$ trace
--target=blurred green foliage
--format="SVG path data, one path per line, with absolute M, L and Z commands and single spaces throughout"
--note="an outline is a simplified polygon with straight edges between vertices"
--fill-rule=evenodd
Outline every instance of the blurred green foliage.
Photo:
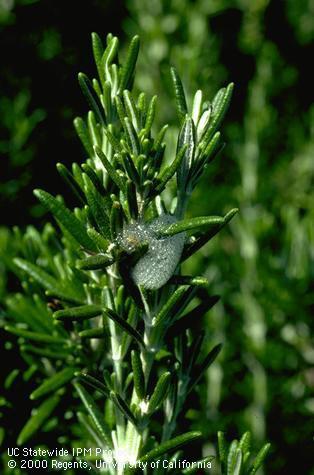
M 275 0 L 128 0 L 128 16 L 121 7 L 115 16 L 128 34 L 139 33 L 144 46 L 138 68 L 137 87 L 151 94 L 158 92 L 164 105 L 170 101 L 169 64 L 174 64 L 182 77 L 188 97 L 199 86 L 211 97 L 216 89 L 235 79 L 235 95 L 225 130 L 227 147 L 208 170 L 191 204 L 190 214 L 221 214 L 231 207 L 240 207 L 240 217 L 232 224 L 230 233 L 220 236 L 187 265 L 186 272 L 205 275 L 211 282 L 212 292 L 221 295 L 221 300 L 208 315 L 209 346 L 216 340 L 224 341 L 223 357 L 208 372 L 207 385 L 201 392 L 202 409 L 188 411 L 197 429 L 201 426 L 211 444 L 216 430 L 221 429 L 235 437 L 249 428 L 257 445 L 266 438 L 273 444 L 266 470 L 269 474 L 294 473 L 297 453 L 299 473 L 312 474 L 314 390 L 313 314 L 314 202 L 313 182 L 314 170 L 314 112 L 310 95 L 313 82 L 309 61 L 314 33 L 313 2 L 309 0 L 279 2 Z M 82 103 L 74 93 L 67 98 L 60 84 L 48 103 L 37 90 L 41 81 L 34 81 L 30 68 L 21 72 L 14 59 L 4 64 L 6 83 L 1 99 L 1 125 L 5 131 L 0 142 L 6 170 L 0 187 L 3 223 L 24 223 L 41 213 L 32 206 L 31 190 L 40 176 L 41 186 L 55 190 L 51 177 L 57 175 L 52 170 L 60 149 L 69 157 L 79 151 L 70 123 Z M 66 35 L 60 16 L 63 6 L 58 6 L 51 24 L 32 23 L 33 32 L 20 37 L 29 41 L 28 55 L 35 50 L 37 72 L 42 65 L 49 91 L 53 91 L 57 75 L 64 79 L 64 67 L 69 68 L 69 81 L 73 84 L 74 71 L 78 71 L 90 55 L 86 52 L 87 32 L 94 30 L 104 33 L 114 28 L 100 23 L 106 17 L 99 2 L 92 2 L 81 42 L 86 45 L 79 53 L 75 38 Z M 37 18 L 46 16 L 52 2 L 43 0 L 36 2 L 0 2 L 1 35 L 6 35 L 8 45 L 12 45 L 12 36 L 26 8 L 38 8 Z M 0 235 L 2 263 L 1 297 L 16 285 L 7 274 L 8 255 L 17 253 L 12 235 L 5 229 Z M 165 107 L 157 112 L 161 123 L 166 119 L 175 128 L 175 119 L 170 108 Z M 12 205 L 9 219 L 3 218 L 9 195 Z M 83 22 L 76 26 L 77 37 Z M 47 157 L 41 156 L 48 147 Z M 225 209 L 218 209 L 223 201 Z

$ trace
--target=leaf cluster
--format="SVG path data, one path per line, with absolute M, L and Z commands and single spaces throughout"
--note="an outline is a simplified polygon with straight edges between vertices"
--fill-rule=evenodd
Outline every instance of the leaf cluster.
M 152 460 L 166 453 L 175 452 L 183 445 L 201 437 L 198 431 L 175 435 L 178 421 L 189 393 L 197 388 L 198 383 L 220 352 L 220 343 L 206 354 L 202 349 L 205 333 L 199 330 L 201 317 L 219 300 L 210 294 L 208 283 L 203 277 L 183 276 L 178 264 L 172 276 L 157 289 L 149 289 L 136 283 L 132 276 L 133 267 L 150 249 L 150 243 L 129 239 L 129 249 L 120 244 L 123 231 L 130 225 L 145 226 L 164 215 L 173 217 L 172 223 L 156 230 L 154 238 L 163 243 L 181 233 L 186 233 L 181 261 L 193 254 L 227 224 L 237 210 L 232 210 L 224 216 L 208 216 L 184 219 L 188 199 L 205 168 L 221 148 L 219 127 L 229 104 L 233 84 L 220 90 L 211 103 L 203 102 L 201 90 L 195 94 L 192 110 L 188 111 L 182 84 L 177 72 L 171 71 L 180 127 L 176 155 L 169 164 L 165 164 L 165 137 L 167 125 L 154 132 L 157 97 L 148 99 L 143 92 L 136 96 L 131 92 L 140 42 L 136 35 L 131 41 L 122 65 L 118 57 L 118 38 L 108 35 L 104 46 L 97 34 L 92 34 L 92 43 L 98 78 L 90 80 L 84 73 L 79 73 L 79 83 L 91 109 L 86 119 L 78 118 L 73 122 L 89 158 L 81 165 L 74 163 L 71 170 L 57 163 L 57 169 L 77 198 L 80 206 L 71 211 L 61 198 L 42 190 L 35 190 L 36 196 L 57 221 L 59 232 L 48 223 L 41 234 L 30 226 L 25 234 L 15 231 L 20 244 L 19 256 L 12 261 L 12 268 L 21 280 L 24 292 L 8 298 L 5 331 L 17 336 L 22 356 L 31 369 L 31 376 L 37 385 L 29 396 L 40 404 L 20 432 L 18 443 L 24 445 L 48 420 L 66 392 L 73 392 L 79 396 L 81 403 L 75 402 L 79 420 L 80 436 L 120 454 L 123 449 L 129 462 L 134 458 L 144 461 Z M 177 186 L 168 208 L 163 193 L 174 176 Z

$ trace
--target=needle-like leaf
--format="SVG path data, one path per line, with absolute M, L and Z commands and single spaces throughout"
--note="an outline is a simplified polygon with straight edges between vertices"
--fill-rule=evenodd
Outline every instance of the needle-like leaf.
M 44 381 L 40 386 L 31 393 L 30 399 L 34 400 L 39 398 L 51 392 L 55 391 L 66 384 L 71 381 L 73 377 L 76 370 L 75 368 L 64 368 L 64 369 L 56 373 L 52 376 Z
M 143 371 L 142 364 L 139 353 L 136 351 L 132 351 L 131 356 L 131 361 L 133 373 L 134 383 L 134 387 L 137 395 L 140 400 L 144 399 L 145 393 L 145 380 Z
M 208 354 L 200 365 L 194 373 L 193 372 L 193 377 L 190 384 L 189 388 L 190 392 L 194 386 L 195 386 L 202 376 L 212 363 L 213 363 L 220 352 L 222 347 L 222 344 L 217 344 Z
M 78 73 L 78 80 L 81 88 L 91 108 L 95 114 L 99 122 L 103 125 L 105 124 L 106 120 L 103 107 L 97 95 L 91 82 L 88 78 L 84 73 Z
M 89 386 L 97 390 L 106 397 L 110 397 L 109 388 L 96 378 L 86 373 L 82 373 L 78 372 L 75 375 L 80 381 Z
M 174 92 L 176 104 L 177 112 L 180 121 L 183 121 L 188 111 L 187 112 L 187 107 L 184 90 L 183 87 L 181 80 L 175 68 L 173 66 L 170 71 Z
M 119 87 L 120 94 L 124 89 L 129 89 L 131 85 L 137 59 L 139 51 L 140 43 L 139 36 L 135 35 L 133 38 L 128 49 L 127 56 L 122 69 L 121 72 Z
M 93 242 L 89 237 L 87 233 L 86 229 L 82 222 L 77 219 L 75 215 L 58 200 L 48 193 L 42 190 L 36 189 L 34 192 L 35 195 L 41 202 L 67 230 L 76 240 L 80 245 L 87 249 L 96 250 L 96 248 Z
M 113 257 L 107 255 L 99 254 L 100 255 L 91 256 L 81 259 L 77 261 L 77 267 L 82 270 L 96 270 L 103 269 L 111 265 L 112 265 L 115 260 Z
M 73 384 L 85 407 L 92 419 L 95 425 L 98 432 L 105 442 L 109 447 L 112 445 L 111 438 L 110 430 L 105 423 L 104 418 L 94 401 L 94 400 L 88 392 L 78 382 L 74 382 Z
M 201 438 L 202 434 L 196 431 L 194 432 L 189 432 L 178 436 L 174 438 L 160 444 L 154 449 L 150 451 L 140 458 L 140 462 L 148 462 L 162 456 L 166 453 L 170 453 L 175 451 L 185 445 Z
M 127 404 L 123 399 L 123 398 L 113 391 L 110 392 L 110 397 L 113 402 L 115 405 L 126 418 L 135 426 L 137 425 L 137 421 L 135 417 Z
M 35 411 L 31 416 L 24 426 L 19 435 L 17 439 L 17 444 L 20 446 L 24 445 L 40 428 L 44 423 L 50 416 L 60 401 L 60 397 L 55 395 L 50 398 L 44 401 Z
M 138 331 L 129 325 L 129 323 L 118 315 L 117 313 L 112 310 L 108 308 L 103 311 L 104 315 L 116 322 L 119 326 L 133 338 L 134 338 L 137 343 L 144 348 L 145 348 L 145 344 L 143 339 Z
M 67 340 L 59 336 L 50 335 L 50 334 L 39 333 L 33 332 L 19 328 L 8 325 L 5 325 L 5 330 L 11 333 L 24 338 L 32 341 L 36 341 L 41 343 L 56 344 L 54 345 L 66 344 Z
M 99 147 L 95 146 L 94 148 L 95 152 L 98 156 L 103 164 L 105 168 L 112 180 L 121 191 L 125 192 L 125 184 L 120 176 Z
M 167 395 L 169 388 L 171 380 L 171 374 L 170 372 L 166 372 L 160 376 L 159 380 L 158 380 L 153 393 L 149 400 L 148 411 L 149 414 L 153 413 L 160 405 L 163 401 Z
M 250 475 L 254 475 L 256 474 L 258 470 L 264 462 L 270 450 L 271 446 L 271 444 L 270 443 L 266 443 L 261 449 L 258 453 L 254 460 L 253 464 L 248 473 Z
M 71 307 L 61 310 L 56 311 L 53 315 L 56 320 L 64 320 L 62 321 L 70 320 L 74 320 L 81 321 L 89 319 L 101 315 L 102 311 L 102 307 L 100 305 L 90 304 L 86 305 L 77 307 Z
M 191 230 L 197 229 L 201 230 L 203 229 L 207 230 L 216 226 L 224 224 L 224 218 L 219 216 L 205 216 L 201 217 L 193 218 L 177 222 L 172 224 L 168 226 L 160 232 L 160 235 L 165 236 L 172 236 L 179 233 Z

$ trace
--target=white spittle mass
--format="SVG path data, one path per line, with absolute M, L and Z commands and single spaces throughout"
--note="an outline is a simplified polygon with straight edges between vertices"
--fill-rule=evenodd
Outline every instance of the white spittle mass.
M 132 252 L 140 243 L 148 242 L 148 250 L 142 258 L 141 257 L 132 270 L 132 277 L 135 283 L 142 286 L 147 289 L 157 289 L 164 285 L 170 278 L 173 274 L 178 264 L 182 253 L 185 240 L 185 233 L 180 233 L 171 237 L 159 237 L 160 230 L 167 225 L 173 224 L 176 220 L 175 216 L 167 215 L 163 215 L 148 223 L 139 222 L 131 224 L 125 227 L 119 239 L 119 244 L 128 252 Z

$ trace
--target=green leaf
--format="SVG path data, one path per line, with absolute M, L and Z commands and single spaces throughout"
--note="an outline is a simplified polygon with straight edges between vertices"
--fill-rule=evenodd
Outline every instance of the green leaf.
M 119 201 L 114 201 L 112 205 L 112 207 L 110 217 L 110 223 L 111 233 L 113 237 L 115 237 L 119 235 L 123 228 L 123 210 L 121 205 Z
M 104 328 L 102 327 L 96 327 L 98 328 L 93 328 L 85 330 L 83 330 L 78 333 L 79 335 L 82 339 L 99 338 L 104 338 L 105 334 Z
M 209 121 L 211 117 L 212 109 L 212 107 L 208 105 L 201 115 L 199 121 L 197 125 L 197 139 L 199 143 L 202 138 L 203 136 L 206 131 Z
M 87 231 L 88 236 L 93 240 L 95 244 L 101 252 L 106 252 L 110 244 L 110 240 L 109 240 L 105 238 L 93 228 L 89 228 Z
M 235 449 L 233 449 L 232 444 L 229 450 L 227 468 L 227 475 L 240 475 L 242 467 L 242 463 L 243 457 L 241 449 L 238 448 L 238 441 L 233 441 L 236 442 L 235 447 Z
M 112 97 L 112 86 L 109 80 L 105 81 L 103 85 L 103 89 L 102 102 L 103 102 L 107 119 L 108 125 L 114 120 L 113 108 Z M 104 131 L 102 128 L 102 132 Z
M 99 175 L 99 171 L 96 172 L 94 162 L 89 158 L 86 162 L 81 165 L 82 171 L 83 169 L 82 175 L 84 191 L 86 195 L 86 183 L 88 180 L 93 191 L 97 191 L 102 198 L 105 207 L 108 208 L 107 202 L 103 199 L 103 193 L 106 192 L 105 188 L 103 184 L 103 174 L 100 180 Z
M 112 165 L 108 160 L 104 153 L 102 151 L 99 147 L 95 146 L 94 148 L 95 152 L 101 161 L 110 177 L 112 180 L 121 191 L 125 192 L 125 183 Z
M 169 453 L 175 451 L 179 448 L 202 437 L 202 433 L 194 431 L 192 432 L 188 432 L 160 444 L 154 449 L 150 451 L 140 458 L 140 462 L 148 462 L 157 458 L 166 453 Z
M 224 217 L 222 223 L 215 225 L 209 230 L 196 239 L 196 241 L 191 244 L 186 246 L 182 255 L 181 261 L 183 262 L 185 260 L 197 251 L 202 247 L 220 231 L 232 218 L 238 212 L 237 208 L 228 212 Z
M 198 159 L 192 172 L 193 188 L 204 171 L 207 164 L 211 162 L 218 154 L 223 148 L 224 144 L 220 140 L 221 135 L 220 132 L 216 132 L 205 149 L 200 155 Z
M 77 163 L 74 162 L 72 165 L 72 172 L 75 180 L 81 189 L 83 190 L 84 186 L 83 178 L 82 175 L 83 173 L 80 167 Z
M 138 137 L 135 129 L 132 123 L 128 117 L 125 117 L 123 121 L 123 125 L 125 132 L 128 144 L 129 144 L 130 151 L 137 157 L 140 153 L 140 145 Z
M 231 210 L 224 216 L 224 222 L 227 223 L 237 214 L 239 210 L 238 208 L 235 208 Z
M 78 305 L 84 304 L 85 298 L 71 297 L 73 296 L 65 291 L 62 292 L 57 289 L 52 289 L 54 290 L 46 290 L 45 294 L 49 297 L 70 303 Z
M 134 100 L 129 90 L 124 90 L 123 92 L 123 96 L 125 108 L 126 111 L 129 119 L 134 127 L 135 131 L 139 131 L 139 117 Z
M 108 128 L 104 129 L 104 133 L 108 140 L 111 145 L 114 152 L 117 153 L 121 151 L 121 145 L 119 141 L 115 136 L 112 131 L 112 128 L 109 124 Z
M 93 148 L 89 135 L 88 130 L 82 118 L 78 117 L 74 119 L 74 126 L 78 136 L 80 139 L 86 151 L 91 158 L 94 155 Z
M 184 157 L 187 149 L 187 144 L 180 149 L 180 150 L 171 164 L 163 170 L 161 172 L 158 176 L 156 180 L 156 184 L 153 185 L 152 190 L 149 196 L 151 197 L 156 196 L 162 192 L 168 182 L 174 175 L 179 168 Z
M 80 379 L 83 383 L 97 390 L 106 397 L 110 396 L 108 388 L 100 381 L 96 378 L 86 373 L 76 373 L 75 376 Z
M 157 136 L 154 141 L 153 148 L 157 153 L 159 149 L 160 149 L 166 133 L 169 127 L 168 123 L 167 125 L 166 123 L 161 129 L 157 135 Z
M 92 419 L 98 432 L 105 442 L 110 446 L 112 446 L 110 430 L 105 423 L 103 414 L 101 413 L 90 394 L 78 383 L 74 382 L 74 386 L 82 401 L 85 407 Z
M 188 285 L 193 286 L 191 285 L 202 287 L 208 287 L 209 283 L 208 279 L 202 276 L 197 276 L 193 277 L 193 276 L 178 275 L 174 275 L 169 279 L 168 284 L 181 285 Z
M 71 307 L 60 310 L 54 312 L 53 317 L 57 320 L 74 320 L 81 321 L 96 317 L 101 315 L 102 311 L 102 307 L 99 305 L 87 304 L 89 305 L 85 305 L 76 307 Z
M 194 161 L 196 140 L 195 135 L 195 127 L 193 121 L 190 117 L 186 117 L 182 126 L 178 139 L 177 149 L 177 153 L 179 153 L 183 146 L 187 146 L 182 161 L 181 165 L 178 169 L 177 174 L 177 179 L 178 189 L 182 190 L 186 187 L 188 180 L 189 174 L 192 167 Z
M 133 374 L 135 391 L 137 395 L 140 400 L 143 400 L 145 396 L 145 380 L 143 371 L 142 364 L 139 353 L 135 351 L 131 351 L 131 359 Z
M 112 77 L 111 76 L 110 70 L 109 68 L 113 61 L 118 51 L 118 49 L 119 41 L 117 37 L 112 37 L 108 43 L 107 47 L 103 55 L 102 60 L 102 67 L 104 68 L 106 77 L 107 80 L 113 83 L 114 81 Z
M 98 436 L 97 430 L 94 423 L 92 419 L 89 415 L 84 414 L 81 412 L 77 412 L 77 417 L 80 424 L 84 427 L 86 431 L 96 443 L 99 448 L 102 444 L 103 443 L 102 439 Z
M 38 266 L 24 260 L 20 258 L 15 258 L 13 261 L 16 266 L 17 266 L 25 272 L 32 278 L 41 286 L 57 295 L 62 299 L 63 298 L 67 300 L 69 299 L 72 301 L 80 303 L 80 299 L 70 291 L 59 284 L 57 280 L 45 271 Z
M 218 441 L 218 452 L 222 470 L 222 473 L 225 473 L 225 468 L 227 461 L 227 444 L 226 442 L 224 433 L 221 431 L 219 431 L 217 435 Z
M 247 432 L 245 432 L 241 438 L 239 443 L 239 447 L 242 451 L 244 455 L 250 450 L 251 438 L 251 434 L 248 430 Z
M 143 303 L 141 297 L 141 295 L 138 288 L 135 284 L 133 280 L 130 275 L 131 262 L 130 256 L 127 256 L 125 260 L 118 261 L 118 269 L 124 284 L 128 290 L 129 293 L 134 301 L 140 309 L 143 309 Z
M 44 381 L 40 386 L 31 393 L 30 399 L 34 400 L 39 398 L 53 391 L 55 391 L 70 381 L 73 377 L 76 370 L 75 368 L 65 368 Z
M 125 58 L 124 64 L 122 68 L 121 73 L 119 85 L 119 90 L 120 94 L 124 89 L 129 89 L 131 85 L 134 73 L 138 55 L 140 43 L 139 36 L 135 35 L 132 39 L 129 46 L 126 59 Z
M 136 327 L 137 323 L 139 319 L 139 314 L 140 312 L 138 307 L 132 302 L 128 314 L 127 322 L 132 328 Z M 131 343 L 133 338 L 126 332 L 123 333 L 121 340 L 121 354 L 123 358 L 126 354 Z
M 258 453 L 253 463 L 253 464 L 248 473 L 250 475 L 255 475 L 259 468 L 261 467 L 265 460 L 267 456 L 269 451 L 270 451 L 271 445 L 270 443 L 266 443 L 261 449 Z
M 119 287 L 117 289 L 115 299 L 115 306 L 116 310 L 119 314 L 123 312 L 125 305 L 127 296 L 124 285 L 119 285 Z
M 38 368 L 36 364 L 32 364 L 32 365 L 28 367 L 28 368 L 23 374 L 23 380 L 26 382 L 30 381 L 32 377 L 33 377 L 36 372 Z M 22 348 L 21 351 L 23 351 Z
M 106 121 L 103 108 L 101 103 L 97 95 L 91 82 L 88 78 L 84 73 L 78 73 L 78 79 L 79 83 L 84 95 L 86 98 L 88 103 L 92 110 L 95 114 L 99 122 L 104 126 Z
M 174 319 L 176 316 L 176 310 L 178 302 L 180 302 L 183 296 L 188 292 L 189 288 L 185 286 L 181 286 L 175 290 L 154 318 L 152 323 L 155 327 L 159 326 L 162 322 L 170 316 Z
M 93 241 L 89 237 L 87 233 L 86 229 L 82 222 L 78 220 L 74 214 L 59 201 L 54 197 L 48 193 L 42 190 L 36 189 L 38 190 L 34 190 L 34 194 L 41 202 L 57 219 L 75 239 L 82 247 L 86 249 L 90 249 L 96 251 L 96 248 Z
M 137 422 L 135 417 L 131 411 L 127 404 L 118 394 L 113 391 L 110 392 L 110 397 L 112 401 L 115 405 L 126 418 L 135 426 L 137 425 Z
M 168 331 L 167 334 L 169 338 L 173 338 L 184 332 L 187 329 L 198 323 L 201 317 L 220 300 L 218 296 L 213 296 L 206 299 L 190 311 L 185 314 L 181 317 L 174 321 L 173 325 L 171 327 Z
M 233 440 L 229 448 L 227 459 L 227 475 L 232 475 L 236 465 L 238 456 L 237 457 L 238 449 L 238 442 L 237 440 Z
M 116 154 L 117 158 L 124 168 L 129 178 L 127 182 L 132 181 L 135 187 L 140 187 L 141 183 L 141 180 L 138 172 L 133 160 L 129 154 L 122 154 L 124 155 Z M 136 193 L 133 199 L 136 200 Z M 128 185 L 127 187 L 127 194 L 128 192 Z
M 170 71 L 174 92 L 177 112 L 180 122 L 183 121 L 188 111 L 183 86 L 180 78 L 175 68 L 171 67 Z
M 202 466 L 208 468 L 206 469 L 210 469 L 211 465 L 210 462 L 212 462 L 215 458 L 215 456 L 207 456 L 202 459 L 197 461 L 195 466 L 190 468 L 183 469 L 182 472 L 183 475 L 191 475 L 197 473 L 199 473 L 199 466 Z
M 221 137 L 221 133 L 219 131 L 214 134 L 214 135 L 206 146 L 206 147 L 202 155 L 204 156 L 203 163 L 202 161 L 202 165 L 203 167 L 205 163 L 209 163 L 215 155 L 219 147 Z
M 87 124 L 90 138 L 92 143 L 101 146 L 102 142 L 102 133 L 100 124 L 98 123 L 97 122 L 95 115 L 93 111 L 89 111 L 87 117 Z
M 83 190 L 87 199 L 87 188 L 86 184 L 89 183 L 89 187 L 88 191 L 92 190 L 96 194 L 97 192 L 97 197 L 100 197 L 102 203 L 106 210 L 111 206 L 109 205 L 110 199 L 103 197 L 103 193 L 106 191 L 103 184 L 102 179 L 100 179 L 98 175 L 94 170 L 94 165 L 92 161 L 88 158 L 87 163 L 82 163 L 81 167 L 83 171 L 82 173 L 83 185 Z
M 129 325 L 127 321 L 120 317 L 117 313 L 112 310 L 108 308 L 103 311 L 104 316 L 106 316 L 111 319 L 116 323 L 127 333 L 133 338 L 135 339 L 138 344 L 144 348 L 145 348 L 145 344 L 143 339 L 139 332 L 130 325 Z
M 5 325 L 5 330 L 20 337 L 22 337 L 29 340 L 36 341 L 42 343 L 54 344 L 58 345 L 62 344 L 66 344 L 68 342 L 65 339 L 60 337 L 48 334 L 33 332 L 19 328 L 8 325 Z
M 44 348 L 38 348 L 31 345 L 22 345 L 20 348 L 22 352 L 27 352 L 33 354 L 39 355 L 39 356 L 51 359 L 59 359 L 63 360 L 67 359 L 72 355 L 68 352 L 64 351 L 56 351 L 55 349 L 51 350 Z
M 165 373 L 161 375 L 157 383 L 153 393 L 151 397 L 150 398 L 148 406 L 148 413 L 151 414 L 158 408 L 163 401 L 167 395 L 170 386 L 171 378 L 171 373 L 169 372 L 165 372 Z
M 217 93 L 216 97 L 213 102 L 213 109 L 211 118 L 209 124 L 202 141 L 200 145 L 203 147 L 208 143 L 210 139 L 218 129 L 225 115 L 230 103 L 233 91 L 234 85 L 235 84 L 231 83 L 227 87 L 227 88 L 222 90 Z
M 177 222 L 170 225 L 160 231 L 159 234 L 163 236 L 172 236 L 179 233 L 196 229 L 200 230 L 204 229 L 207 230 L 215 227 L 218 225 L 224 225 L 224 218 L 219 216 L 206 216 L 200 217 L 192 218 Z
M 193 377 L 190 384 L 189 388 L 190 392 L 192 389 L 197 383 L 205 372 L 214 361 L 220 352 L 222 347 L 222 344 L 217 344 L 208 354 L 198 368 L 197 371 L 194 372 Z
M 144 92 L 140 92 L 138 96 L 136 106 L 140 116 L 141 120 L 144 120 L 146 116 L 147 108 L 147 100 L 146 93 Z
M 115 260 L 114 258 L 107 255 L 98 254 L 100 255 L 90 256 L 89 256 L 83 259 L 78 260 L 77 263 L 77 267 L 82 270 L 96 270 L 103 269 L 111 265 L 112 265 Z
M 54 395 L 50 398 L 44 401 L 33 413 L 21 431 L 17 439 L 17 445 L 21 446 L 25 444 L 33 435 L 33 434 L 37 433 L 40 428 L 44 423 L 50 416 L 58 404 L 60 400 L 59 396 Z
M 194 96 L 192 108 L 192 117 L 195 127 L 196 127 L 198 123 L 201 116 L 202 110 L 202 102 L 203 94 L 201 90 L 197 90 Z
M 20 371 L 19 369 L 13 369 L 8 375 L 5 379 L 4 383 L 4 387 L 6 390 L 10 389 L 18 375 L 19 375 Z
M 73 176 L 68 170 L 62 163 L 57 163 L 56 167 L 61 177 L 62 177 L 66 184 L 70 185 L 69 186 L 72 190 L 75 195 L 79 200 L 83 206 L 85 205 L 84 194 L 83 194 L 81 189 Z
M 120 122 L 123 127 L 124 118 L 127 116 L 125 115 L 127 115 L 122 101 L 120 97 L 121 96 L 115 96 L 114 99 L 114 103 L 116 107 L 116 111 Z M 121 142 L 121 139 L 120 140 Z
M 153 122 L 155 117 L 157 100 L 157 95 L 153 96 L 149 104 L 146 117 L 144 128 L 144 135 L 147 136 L 151 133 L 151 130 Z
M 136 220 L 138 217 L 138 207 L 136 191 L 136 187 L 132 180 L 128 180 L 127 183 L 127 197 L 129 209 L 130 214 L 132 218 Z
M 104 83 L 105 79 L 104 76 L 104 72 L 102 68 L 102 65 L 101 60 L 103 56 L 104 51 L 102 42 L 100 38 L 97 33 L 93 32 L 91 35 L 92 39 L 93 54 L 94 56 L 95 62 L 101 82 Z

